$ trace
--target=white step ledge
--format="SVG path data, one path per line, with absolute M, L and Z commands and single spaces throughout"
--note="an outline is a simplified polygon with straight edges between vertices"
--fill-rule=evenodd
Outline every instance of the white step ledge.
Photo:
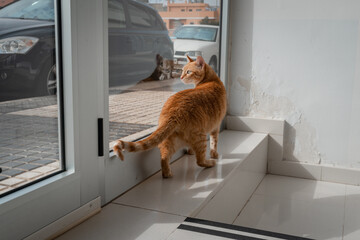
M 217 162 L 216 167 L 205 169 L 196 165 L 196 161 L 195 156 L 186 155 L 170 165 L 174 174 L 173 178 L 167 179 L 163 179 L 160 171 L 120 197 L 114 200 L 113 203 L 167 213 L 183 216 L 199 217 L 205 219 L 231 223 L 236 217 L 266 173 L 267 161 L 267 142 L 268 138 L 266 134 L 256 133 L 249 133 L 225 130 L 220 135 L 218 150 L 221 156 Z M 217 210 L 226 211 L 219 220 Z M 229 194 L 233 197 L 230 199 L 226 199 Z M 216 205 L 216 209 L 212 208 Z
M 268 146 L 268 173 L 273 174 L 323 181 L 346 184 L 356 185 L 360 185 L 360 169 L 350 168 L 346 168 L 339 166 L 335 166 L 323 164 L 314 164 L 301 162 L 283 161 L 283 151 L 284 131 L 285 121 L 281 120 L 267 119 L 250 117 L 232 116 L 226 116 L 226 128 L 233 130 L 251 132 L 257 132 L 264 133 L 269 135 Z

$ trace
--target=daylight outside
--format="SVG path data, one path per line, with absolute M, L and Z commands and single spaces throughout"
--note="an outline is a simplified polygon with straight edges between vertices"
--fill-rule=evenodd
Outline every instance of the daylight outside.
M 109 82 L 109 146 L 117 139 L 132 141 L 143 138 L 155 130 L 161 109 L 165 101 L 174 93 L 195 86 L 183 84 L 180 79 L 181 69 L 187 63 L 186 54 L 194 59 L 200 55 L 219 74 L 220 0 L 145 0 L 141 1 L 127 0 L 108 0 Z M 61 115 L 61 108 L 58 85 L 61 80 L 57 78 L 55 47 L 55 23 L 54 0 L 1 0 L 0 5 L 0 197 L 64 170 L 61 158 L 61 140 L 59 134 Z

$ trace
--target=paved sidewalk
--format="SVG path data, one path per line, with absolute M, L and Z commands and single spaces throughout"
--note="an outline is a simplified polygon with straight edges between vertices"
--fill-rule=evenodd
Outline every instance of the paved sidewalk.
M 49 96 L 4 102 L 0 102 L 0 166 L 2 170 L 0 174 L 0 195 L 20 186 L 60 170 L 62 166 L 59 160 L 58 113 L 58 108 L 55 96 Z M 156 127 L 159 114 L 164 103 L 173 93 L 193 86 L 184 85 L 178 78 L 169 80 L 142 82 L 126 89 L 122 88 L 110 88 L 109 104 L 110 146 L 112 141 L 121 138 L 128 141 L 132 141 L 151 133 Z

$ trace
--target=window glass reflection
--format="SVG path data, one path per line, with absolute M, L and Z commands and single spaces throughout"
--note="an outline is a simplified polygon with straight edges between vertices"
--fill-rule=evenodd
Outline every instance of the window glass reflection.
M 200 54 L 217 72 L 219 64 L 219 26 L 221 1 L 212 0 L 183 1 L 179 0 L 145 0 L 141 1 L 125 0 L 109 0 L 109 93 L 110 147 L 112 141 L 120 138 L 130 141 L 136 140 L 149 134 L 156 128 L 159 115 L 164 102 L 173 94 L 182 90 L 193 87 L 182 83 L 179 78 L 183 65 L 187 63 L 186 54 L 195 59 Z
M 59 128 L 58 124 L 59 112 L 57 96 L 58 92 L 58 76 L 56 68 L 55 39 L 56 35 L 55 30 L 54 0 L 23 0 L 13 1 L 0 1 L 0 130 L 0 196 L 5 195 L 39 180 L 63 170 L 63 166 L 59 152 Z

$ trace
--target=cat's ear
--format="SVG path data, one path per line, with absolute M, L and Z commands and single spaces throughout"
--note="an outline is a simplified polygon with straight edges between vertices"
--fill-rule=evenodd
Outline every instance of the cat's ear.
M 157 54 L 156 57 L 157 65 L 161 65 L 160 64 L 163 59 L 163 57 L 161 55 Z
M 200 56 L 198 56 L 196 60 L 197 65 L 202 68 L 204 68 L 205 64 L 205 60 Z
M 191 59 L 188 55 L 186 55 L 189 61 L 189 62 L 193 62 L 195 60 Z

